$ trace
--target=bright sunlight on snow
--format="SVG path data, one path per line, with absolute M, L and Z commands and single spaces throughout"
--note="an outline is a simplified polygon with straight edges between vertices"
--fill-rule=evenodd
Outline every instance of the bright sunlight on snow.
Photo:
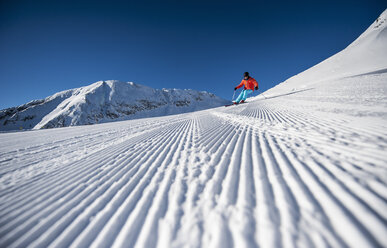
M 387 247 L 387 31 L 386 10 L 354 43 L 341 52 L 243 104 L 175 115 L 84 126 L 6 133 L 0 133 L 0 247 L 268 247 Z

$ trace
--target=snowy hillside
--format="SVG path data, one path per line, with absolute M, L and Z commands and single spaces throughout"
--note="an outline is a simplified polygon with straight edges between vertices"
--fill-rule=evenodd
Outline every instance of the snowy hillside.
M 387 71 L 387 50 L 386 46 L 387 42 L 387 8 L 364 33 L 344 50 L 336 54 L 313 67 L 291 78 L 271 89 L 265 94 L 268 96 L 272 94 L 285 93 L 304 89 L 313 88 L 315 84 L 321 84 L 326 81 L 341 78 L 365 74 L 379 73 Z
M 248 99 L 248 103 L 176 115 L 114 122 L 88 126 L 78 126 L 55 129 L 0 133 L 0 247 L 223 247 L 387 247 L 387 71 L 383 69 L 385 64 L 369 66 L 367 70 L 357 70 L 356 63 L 362 60 L 355 51 L 352 70 L 350 64 L 339 64 L 344 60 L 350 63 L 351 50 L 346 50 L 341 60 L 328 60 L 257 97 Z M 318 78 L 306 79 L 311 75 L 325 75 L 326 65 L 343 68 L 322 81 Z M 373 34 L 357 40 L 362 44 L 372 45 L 381 35 Z M 378 52 L 384 52 L 387 48 L 386 44 Z
M 57 93 L 43 100 L 36 100 L 21 106 L 0 111 L 0 130 L 35 129 L 91 124 L 121 120 L 168 115 L 188 112 L 221 106 L 229 102 L 210 93 L 191 90 L 167 89 L 160 90 L 137 84 L 117 81 L 100 81 L 88 86 L 69 90 Z

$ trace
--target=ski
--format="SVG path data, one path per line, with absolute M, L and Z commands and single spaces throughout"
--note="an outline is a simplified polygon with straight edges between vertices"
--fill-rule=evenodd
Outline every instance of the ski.
M 248 102 L 245 102 L 247 101 L 243 102 L 235 104 L 236 103 L 225 105 L 225 107 L 227 107 L 237 105 L 243 104 Z

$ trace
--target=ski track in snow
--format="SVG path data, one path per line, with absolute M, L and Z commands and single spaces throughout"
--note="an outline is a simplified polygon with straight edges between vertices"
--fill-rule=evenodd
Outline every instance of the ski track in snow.
M 355 127 L 349 119 L 316 116 L 311 113 L 271 104 L 269 100 L 242 105 L 172 116 L 98 125 L 28 132 L 0 134 L 0 247 L 179 247 L 185 245 L 198 247 L 387 247 L 387 160 L 386 156 L 387 136 L 385 122 Z

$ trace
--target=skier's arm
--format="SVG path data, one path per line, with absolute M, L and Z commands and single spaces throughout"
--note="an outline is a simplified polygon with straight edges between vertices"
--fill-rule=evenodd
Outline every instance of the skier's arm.
M 258 83 L 255 79 L 253 82 L 255 87 L 255 90 L 258 90 Z
M 239 85 L 234 88 L 235 90 L 241 88 L 244 84 L 243 80 Z

